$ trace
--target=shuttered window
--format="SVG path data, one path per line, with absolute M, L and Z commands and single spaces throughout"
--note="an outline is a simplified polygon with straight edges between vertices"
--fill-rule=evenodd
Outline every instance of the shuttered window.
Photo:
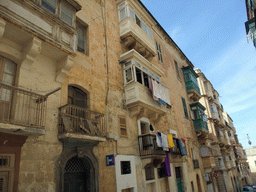
M 184 112 L 186 118 L 188 119 L 188 114 L 187 110 L 186 103 L 185 99 L 182 97 L 182 101 Z
M 120 129 L 120 135 L 123 136 L 127 136 L 127 133 L 126 120 L 124 117 L 120 117 L 119 119 Z
M 82 53 L 87 54 L 88 54 L 88 48 L 87 44 L 88 36 L 87 29 L 88 31 L 88 26 L 81 25 L 80 23 L 77 23 L 77 35 L 78 41 L 77 46 L 77 50 Z
M 178 65 L 176 61 L 174 61 L 175 65 L 176 72 L 177 78 L 181 79 L 180 78 L 180 74 Z M 185 79 L 186 81 L 190 79 L 189 78 L 189 76 L 185 78 L 187 78 L 189 79 Z
M 158 60 L 161 62 L 163 62 L 163 60 L 161 48 L 160 44 L 157 42 L 156 41 L 156 45 L 158 56 Z

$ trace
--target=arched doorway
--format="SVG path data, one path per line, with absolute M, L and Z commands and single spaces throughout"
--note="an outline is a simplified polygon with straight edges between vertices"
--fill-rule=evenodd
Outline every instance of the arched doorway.
M 197 182 L 197 184 L 198 192 L 202 192 L 200 180 L 198 173 L 196 176 Z
M 80 158 L 76 156 L 68 160 L 65 166 L 64 173 L 64 192 L 89 192 L 93 190 L 92 187 L 93 171 L 94 173 L 91 163 L 88 158 Z

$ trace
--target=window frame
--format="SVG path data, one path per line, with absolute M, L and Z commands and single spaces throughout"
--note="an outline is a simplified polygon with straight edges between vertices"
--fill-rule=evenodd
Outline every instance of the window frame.
M 61 20 L 70 26 L 72 26 L 73 28 L 75 21 L 75 12 L 74 8 L 66 3 L 65 3 L 62 1 L 59 5 L 59 16 L 60 20 Z M 66 7 L 68 10 L 69 8 L 72 13 L 71 24 L 68 23 L 60 17 L 62 17 L 62 6 Z M 67 14 L 63 12 L 66 16 L 68 16 Z
M 188 110 L 186 105 L 186 101 L 185 98 L 181 97 L 182 99 L 183 108 L 184 112 L 185 118 L 188 119 Z
M 54 13 L 48 9 L 44 6 L 43 5 L 43 1 L 48 2 L 52 0 L 40 0 L 40 5 L 46 10 L 55 15 L 59 14 L 58 13 L 58 0 L 55 0 L 56 3 Z M 34 2 L 37 2 L 37 0 L 34 0 Z
M 131 161 L 120 161 L 120 167 L 121 175 L 127 175 L 132 174 L 132 172 Z M 124 168 L 123 170 L 124 166 L 124 163 L 129 163 L 129 166 L 128 173 L 125 172 L 124 174 Z
M 119 125 L 120 137 L 128 137 L 127 123 L 126 118 L 125 116 L 119 116 Z M 125 123 L 126 124 L 122 124 L 121 122 L 121 119 L 124 119 Z M 121 130 L 125 130 L 126 133 L 124 134 L 123 135 Z
M 180 80 L 181 80 L 180 72 L 178 64 L 176 60 L 174 60 L 175 67 L 176 73 L 177 78 Z M 189 75 L 190 80 L 191 78 L 191 76 Z
M 78 18 L 76 24 L 77 42 L 76 51 L 77 49 L 77 51 L 86 55 L 89 55 L 89 40 L 88 36 L 89 34 L 88 29 L 88 25 L 82 23 L 82 20 L 81 22 Z M 77 30 L 82 29 L 83 29 L 83 35 L 84 39 L 82 40 L 84 40 L 83 45 L 84 45 L 84 49 L 85 50 L 81 51 L 78 49 L 79 41 L 79 31 Z
M 162 64 L 163 62 L 163 58 L 161 46 L 156 40 L 155 43 L 156 41 L 156 46 L 158 58 L 158 62 L 159 60 Z

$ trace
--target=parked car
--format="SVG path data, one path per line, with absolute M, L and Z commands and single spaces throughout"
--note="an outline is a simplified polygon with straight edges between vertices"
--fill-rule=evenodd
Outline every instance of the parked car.
M 254 192 L 256 192 L 256 184 L 253 184 L 252 186 L 254 190 Z
M 252 186 L 243 186 L 243 192 L 254 192 L 254 190 Z

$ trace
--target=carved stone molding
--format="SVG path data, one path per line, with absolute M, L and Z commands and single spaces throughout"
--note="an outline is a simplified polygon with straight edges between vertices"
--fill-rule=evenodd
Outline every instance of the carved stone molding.
M 67 74 L 74 64 L 74 57 L 70 55 L 69 55 L 65 57 L 58 63 L 57 64 L 56 81 L 60 83 L 62 83 Z
M 4 19 L 0 18 L 0 38 L 2 38 L 5 30 L 6 22 Z
M 30 42 L 29 42 L 24 46 L 23 57 L 21 64 L 21 67 L 28 69 L 29 69 L 34 62 L 36 57 L 40 54 L 42 45 L 42 41 L 35 37 L 34 36 Z

